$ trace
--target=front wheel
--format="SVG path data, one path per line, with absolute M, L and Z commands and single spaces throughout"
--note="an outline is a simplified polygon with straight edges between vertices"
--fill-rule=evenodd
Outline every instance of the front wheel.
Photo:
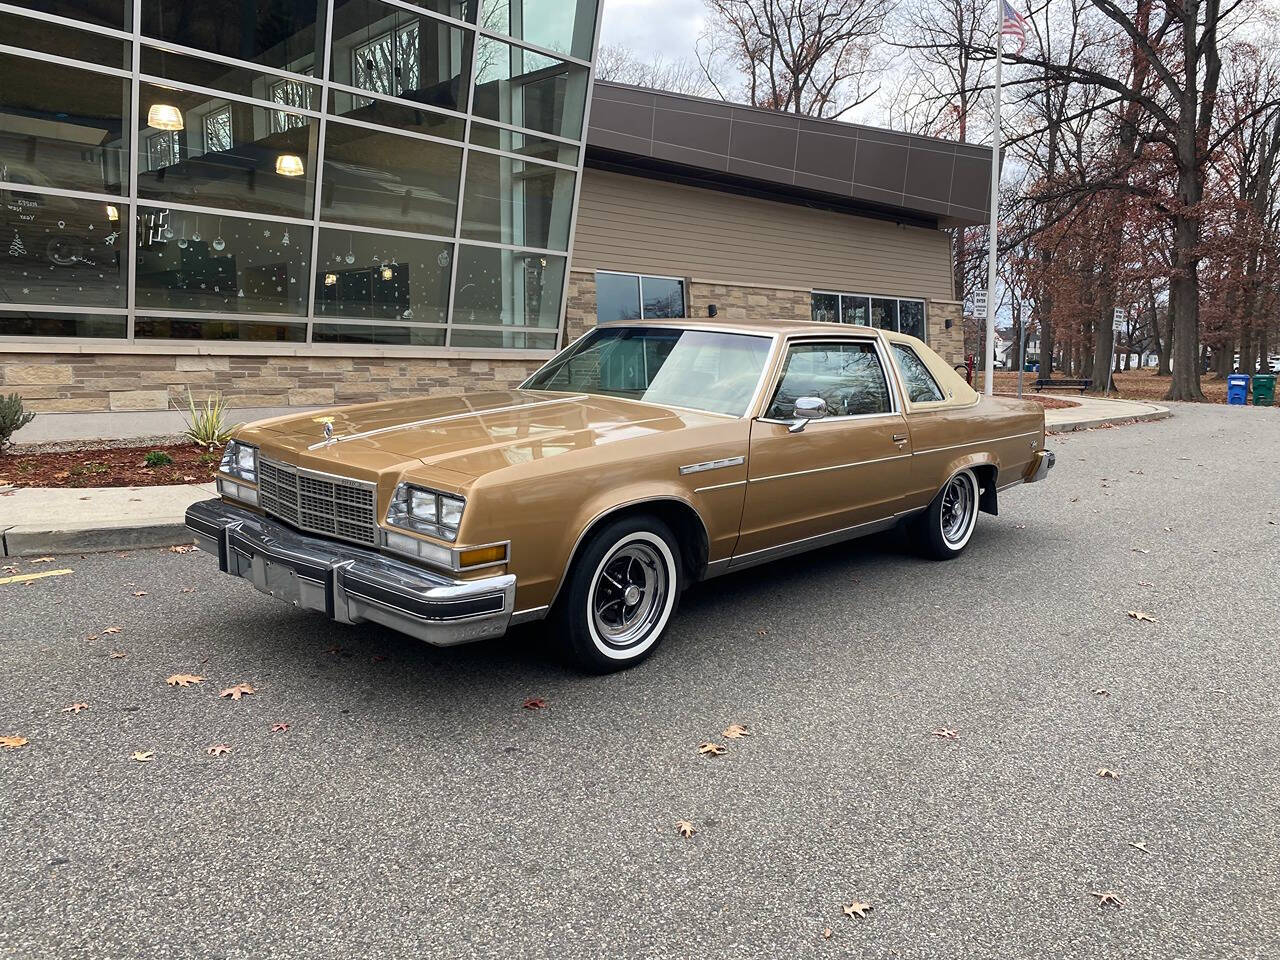
M 927 557 L 942 560 L 953 558 L 962 553 L 972 536 L 978 515 L 980 490 L 977 478 L 972 469 L 964 469 L 952 476 L 926 510 L 916 518 L 912 526 L 913 539 L 920 550 Z
M 676 606 L 683 581 L 678 545 L 668 526 L 653 516 L 633 516 L 610 522 L 594 534 L 575 560 L 553 618 L 570 658 L 583 669 L 598 673 L 610 672 L 634 665 L 649 656 L 657 646 Z

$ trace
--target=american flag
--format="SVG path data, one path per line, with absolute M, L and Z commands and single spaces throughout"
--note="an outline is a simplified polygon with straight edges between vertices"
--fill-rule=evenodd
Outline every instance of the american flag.
M 1002 40 L 1005 36 L 1017 37 L 1018 41 L 1018 47 L 1015 53 L 1021 53 L 1026 44 L 1026 21 L 1010 4 L 1007 0 L 1002 0 L 1003 16 L 1001 27 Z

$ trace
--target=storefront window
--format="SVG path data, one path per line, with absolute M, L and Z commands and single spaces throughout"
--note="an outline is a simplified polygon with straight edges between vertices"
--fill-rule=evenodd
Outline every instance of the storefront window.
M 480 37 L 476 58 L 476 85 L 473 109 L 475 116 L 569 139 L 578 139 L 581 135 L 587 85 L 587 68 L 488 37 Z
M 335 230 L 321 229 L 315 272 L 315 316 L 390 320 L 434 324 L 446 323 L 453 247 L 451 243 L 385 234 Z
M 450 236 L 454 235 L 462 148 L 331 121 L 327 127 L 321 215 L 324 220 Z
M 138 309 L 175 311 L 211 311 L 256 314 L 305 315 L 312 228 L 302 225 L 157 207 L 142 207 L 137 218 L 137 303 Z
M 3 225 L 0 229 L 0 289 L 9 303 L 111 307 L 125 307 L 127 299 L 127 241 L 122 240 L 121 230 L 128 207 L 98 201 L 14 191 L 1 191 Z
M 315 342 L 490 349 L 553 349 L 558 343 L 577 181 L 597 0 L 251 0 L 229 5 L 156 0 L 135 0 L 25 0 L 0 10 L 5 51 L 0 58 L 0 336 L 69 336 L 260 342 Z M 636 278 L 636 312 L 656 316 L 683 311 L 684 288 L 679 279 Z
M 518 159 L 473 151 L 469 157 L 463 213 L 463 237 L 491 242 L 567 251 L 572 210 L 575 177 L 572 171 L 528 162 Z
M 484 0 L 483 25 L 487 28 L 533 45 L 585 60 L 590 60 L 597 4 L 595 0 Z
M 564 281 L 565 258 L 557 256 L 466 245 L 460 247 L 453 320 L 454 325 L 489 324 L 557 328 Z
M 35 187 L 51 187 L 117 195 L 128 190 L 129 80 L 41 60 L 0 54 L 0 186 L 4 182 Z

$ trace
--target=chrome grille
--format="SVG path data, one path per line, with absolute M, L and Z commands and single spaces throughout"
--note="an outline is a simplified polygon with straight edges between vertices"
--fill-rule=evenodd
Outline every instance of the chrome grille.
M 300 529 L 372 546 L 377 546 L 374 485 L 366 482 L 311 472 L 258 457 L 260 505 L 264 511 Z

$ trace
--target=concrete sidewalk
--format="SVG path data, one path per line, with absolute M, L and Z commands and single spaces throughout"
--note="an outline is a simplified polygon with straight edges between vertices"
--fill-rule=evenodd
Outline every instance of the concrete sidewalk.
M 206 484 L 112 488 L 20 488 L 0 493 L 0 537 L 4 556 L 25 556 L 63 552 L 91 552 L 172 545 L 193 540 L 184 525 L 185 509 L 192 503 L 216 495 L 213 483 Z
M 191 503 L 216 495 L 211 484 L 117 488 L 22 488 L 0 492 L 0 540 L 3 556 L 26 556 L 72 552 L 91 552 L 173 545 L 192 541 L 184 525 L 185 511 Z M 1050 432 L 1066 432 L 1115 423 L 1160 419 L 1170 415 L 1167 408 L 1154 404 L 1111 399 L 1060 397 L 1077 404 L 1071 408 L 1046 410 L 1046 426 Z
M 1060 433 L 1130 422 L 1159 420 L 1172 416 L 1168 408 L 1151 402 L 1095 397 L 1082 397 L 1052 394 L 1044 394 L 1075 404 L 1072 408 L 1046 409 L 1046 430 Z

